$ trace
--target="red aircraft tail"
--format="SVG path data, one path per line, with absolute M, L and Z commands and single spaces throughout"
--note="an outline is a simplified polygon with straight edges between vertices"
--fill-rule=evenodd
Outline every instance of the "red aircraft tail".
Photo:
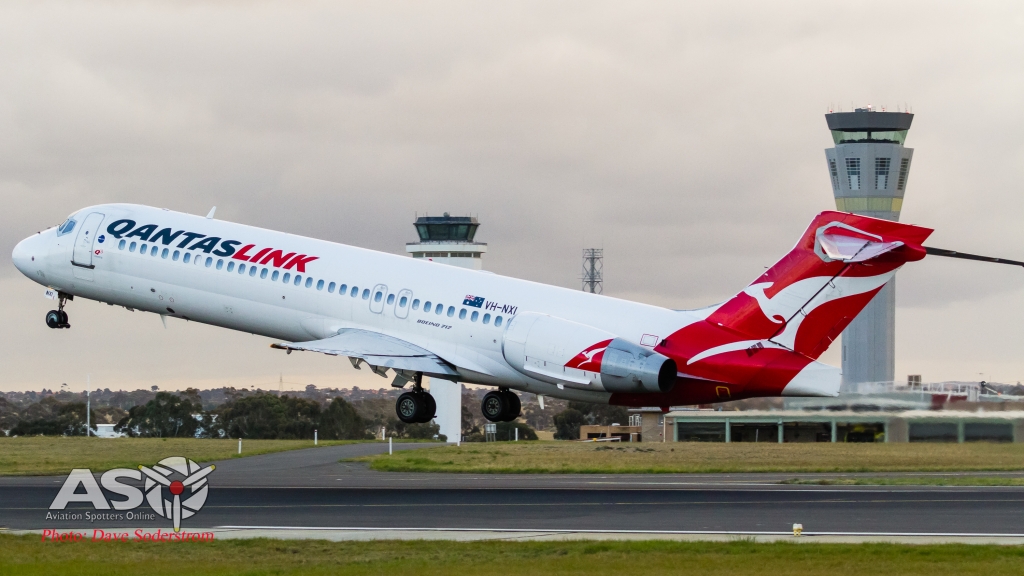
M 831 344 L 904 263 L 922 259 L 926 253 L 922 244 L 931 233 L 930 229 L 846 213 L 828 211 L 817 215 L 793 249 L 740 293 L 711 311 L 705 320 L 687 326 L 665 339 L 657 350 L 676 360 L 681 376 L 712 382 L 735 384 L 742 396 L 777 395 Z M 802 388 L 801 384 L 792 387 L 787 394 Z M 730 388 L 724 394 L 738 396 Z

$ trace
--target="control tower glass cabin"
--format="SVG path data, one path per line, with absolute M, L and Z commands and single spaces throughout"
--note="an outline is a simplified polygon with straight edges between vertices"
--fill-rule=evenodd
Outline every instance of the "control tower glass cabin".
M 414 225 L 420 240 L 419 242 L 407 243 L 406 250 L 413 258 L 422 258 L 441 263 L 478 270 L 482 269 L 482 256 L 487 250 L 487 244 L 473 241 L 480 223 L 473 217 L 453 217 L 446 213 L 440 217 L 432 217 L 426 216 L 417 218 Z
M 913 114 L 898 112 L 877 112 L 868 107 L 849 112 L 829 113 L 826 118 L 835 146 L 825 151 L 837 210 L 894 221 L 899 220 L 914 150 L 903 146 L 913 119 Z M 864 382 L 892 382 L 895 376 L 895 278 L 882 289 L 844 331 L 842 341 L 842 369 L 844 386 Z

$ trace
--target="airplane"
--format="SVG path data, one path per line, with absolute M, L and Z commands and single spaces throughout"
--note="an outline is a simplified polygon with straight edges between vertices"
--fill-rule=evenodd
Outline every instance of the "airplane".
M 841 371 L 816 360 L 904 263 L 920 260 L 928 254 L 1019 265 L 1024 263 L 922 246 L 932 229 L 828 210 L 815 216 L 792 250 L 741 291 L 721 304 L 695 310 L 675 310 L 224 221 L 165 209 L 131 204 L 104 204 L 80 209 L 60 224 L 20 241 L 11 255 L 16 267 L 58 301 L 58 308 L 46 313 L 46 325 L 57 330 L 71 327 L 64 305 L 76 297 L 279 339 L 270 347 L 286 351 L 310 351 L 347 358 L 359 370 L 363 364 L 398 388 L 412 387 L 396 400 L 396 415 L 405 423 L 430 422 L 437 406 L 423 386 L 423 376 L 494 387 L 482 400 L 481 413 L 492 422 L 513 421 L 522 413 L 517 391 L 558 398 L 633 407 L 662 407 L 780 396 L 837 396 L 840 389 Z

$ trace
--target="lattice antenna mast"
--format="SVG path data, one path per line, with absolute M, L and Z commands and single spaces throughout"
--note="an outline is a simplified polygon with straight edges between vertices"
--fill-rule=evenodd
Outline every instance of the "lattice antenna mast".
M 583 249 L 583 262 L 582 291 L 598 294 L 603 293 L 603 249 L 591 248 Z

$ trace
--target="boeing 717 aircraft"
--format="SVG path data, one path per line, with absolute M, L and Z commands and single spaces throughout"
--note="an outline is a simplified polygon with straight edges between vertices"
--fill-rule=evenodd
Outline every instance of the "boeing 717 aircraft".
M 46 313 L 46 325 L 58 330 L 71 327 L 65 305 L 76 297 L 266 336 L 278 340 L 271 347 L 285 351 L 311 351 L 348 358 L 356 369 L 364 365 L 399 388 L 412 387 L 397 400 L 396 413 L 406 423 L 431 421 L 436 403 L 422 385 L 423 376 L 496 387 L 482 399 L 482 414 L 491 421 L 513 421 L 521 412 L 516 390 L 566 399 L 635 407 L 701 404 L 754 397 L 838 395 L 841 372 L 816 360 L 904 263 L 922 259 L 926 253 L 1015 264 L 1020 263 L 923 247 L 931 229 L 829 210 L 816 216 L 790 252 L 735 296 L 720 304 L 699 310 L 678 311 L 213 219 L 141 205 L 107 204 L 80 209 L 59 225 L 22 240 L 13 251 L 13 262 L 23 274 L 55 293 L 59 307 Z

